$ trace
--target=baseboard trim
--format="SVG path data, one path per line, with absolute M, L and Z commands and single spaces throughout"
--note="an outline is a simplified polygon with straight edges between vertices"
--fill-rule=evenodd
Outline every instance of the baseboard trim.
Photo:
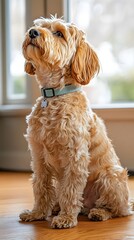
M 14 151 L 16 152 L 11 151 L 6 152 L 2 151 L 4 152 L 0 152 L 0 170 L 19 171 L 31 171 L 30 163 L 31 161 L 30 152 L 28 151 L 25 152 L 21 151 Z M 128 168 L 128 176 L 134 176 L 134 170 Z
M 11 152 L 1 152 L 0 155 L 0 170 L 4 170 L 17 171 L 30 171 L 30 154 L 27 150 L 27 152 L 23 152 L 19 151 L 13 152 L 9 151 Z

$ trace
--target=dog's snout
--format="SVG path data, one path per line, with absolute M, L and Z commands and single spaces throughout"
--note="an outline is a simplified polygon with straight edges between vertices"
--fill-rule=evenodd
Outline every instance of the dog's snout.
M 29 37 L 32 39 L 38 37 L 40 35 L 39 31 L 38 31 L 35 29 L 31 29 L 29 32 Z

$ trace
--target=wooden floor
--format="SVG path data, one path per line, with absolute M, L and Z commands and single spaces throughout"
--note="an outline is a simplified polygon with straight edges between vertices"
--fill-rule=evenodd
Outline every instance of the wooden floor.
M 88 221 L 87 217 L 80 216 L 78 226 L 74 228 L 70 229 L 61 230 L 55 229 L 50 229 L 50 222 L 42 221 L 27 223 L 20 222 L 18 216 L 21 211 L 26 208 L 32 208 L 33 199 L 32 194 L 32 190 L 31 183 L 29 180 L 31 174 L 25 173 L 12 173 L 0 172 L 0 240 L 87 240 L 91 239 L 94 240 L 130 240 L 134 239 L 134 215 L 132 216 L 121 218 L 109 220 L 105 222 L 92 222 Z M 129 178 L 129 183 L 131 195 L 134 199 L 134 178 Z

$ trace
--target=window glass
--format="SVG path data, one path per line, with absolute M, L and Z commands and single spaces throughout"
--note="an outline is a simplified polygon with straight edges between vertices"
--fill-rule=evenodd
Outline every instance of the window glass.
M 25 0 L 7 0 L 6 12 L 8 12 L 7 19 L 7 30 L 6 34 L 7 44 L 7 60 L 9 69 L 7 69 L 7 91 L 8 99 L 25 98 L 26 96 L 26 80 L 24 72 L 24 59 L 22 55 L 22 43 L 24 38 L 25 30 Z
M 98 54 L 100 60 L 101 66 L 101 71 L 98 77 L 92 80 L 89 85 L 85 88 L 87 92 L 91 102 L 96 104 L 111 103 L 115 103 L 134 102 L 134 20 L 134 0 L 107 0 L 69 0 L 70 5 L 69 10 L 70 21 L 76 24 L 83 30 L 86 32 L 87 39 L 95 48 Z

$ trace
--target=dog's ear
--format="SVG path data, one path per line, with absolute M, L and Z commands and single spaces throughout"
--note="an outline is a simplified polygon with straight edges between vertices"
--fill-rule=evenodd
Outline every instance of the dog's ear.
M 96 53 L 95 52 L 83 38 L 82 40 L 78 47 L 72 62 L 72 75 L 76 80 L 79 83 L 83 85 L 84 85 L 88 84 L 90 80 L 94 77 L 94 75 L 98 73 L 100 69 L 99 61 Z
M 29 74 L 30 75 L 35 75 L 35 70 L 36 70 L 32 64 L 31 62 L 25 62 L 25 64 L 24 68 L 25 72 Z

